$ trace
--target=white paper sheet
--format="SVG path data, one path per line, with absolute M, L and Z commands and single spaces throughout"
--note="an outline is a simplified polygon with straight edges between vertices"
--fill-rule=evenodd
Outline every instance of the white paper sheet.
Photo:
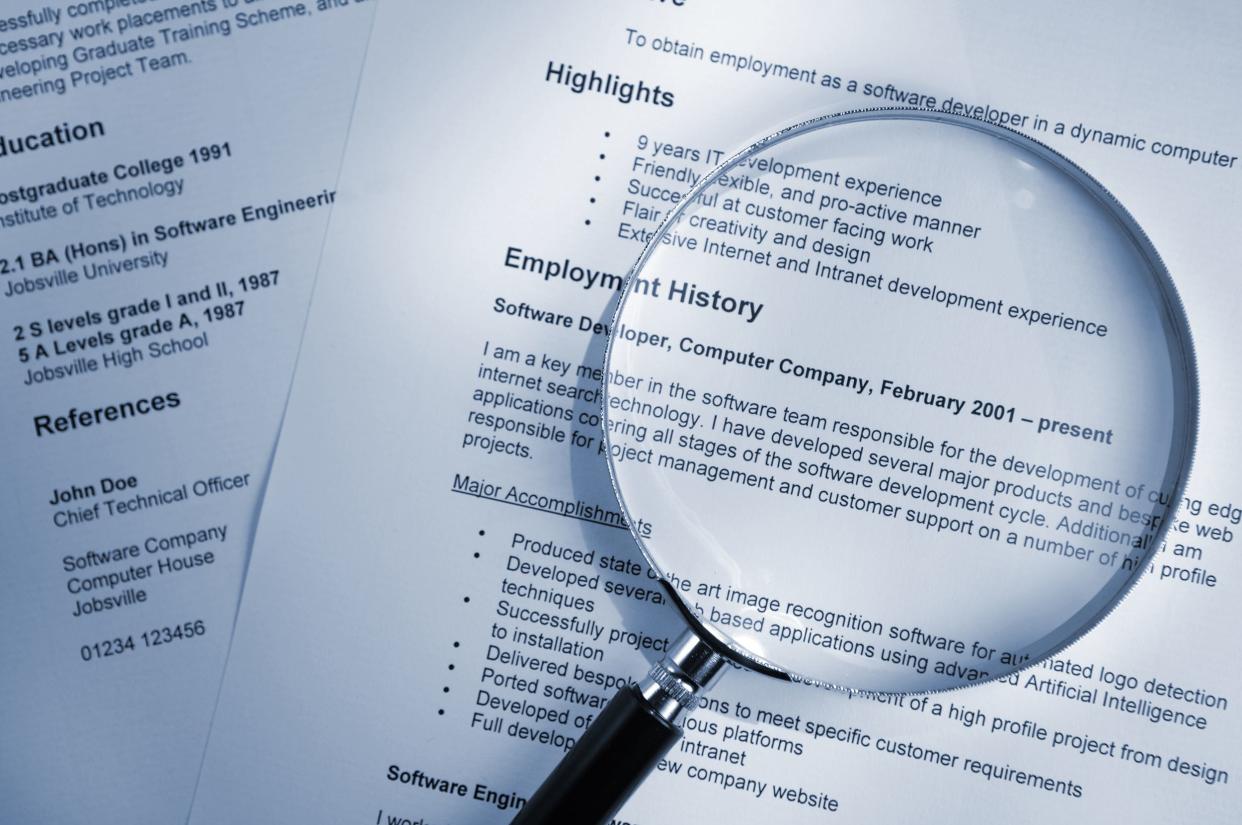
M 592 389 L 590 378 L 560 380 L 550 360 L 598 367 L 612 291 L 604 274 L 624 275 L 665 189 L 687 188 L 647 163 L 702 174 L 719 155 L 800 114 L 908 102 L 910 92 L 1027 117 L 1024 128 L 1093 172 L 1136 215 L 1175 274 L 1196 334 L 1203 392 L 1200 457 L 1183 514 L 1189 533 L 1174 535 L 1152 573 L 1102 626 L 1058 660 L 1003 683 L 927 698 L 871 702 L 732 673 L 686 726 L 686 737 L 618 816 L 620 822 L 1230 821 L 1236 813 L 1238 670 L 1231 631 L 1238 618 L 1234 543 L 1242 481 L 1235 467 L 1239 342 L 1230 240 L 1238 215 L 1239 118 L 1219 92 L 1241 79 L 1239 14 L 1223 4 L 1139 9 L 1129 4 L 990 5 L 687 2 L 423 7 L 391 2 L 380 8 L 342 176 L 353 207 L 335 214 L 191 821 L 439 823 L 508 821 L 608 695 L 607 681 L 638 677 L 678 625 L 671 607 L 661 604 L 616 513 L 598 451 L 593 397 L 556 396 L 551 381 Z M 562 566 L 599 581 L 560 589 L 516 568 L 576 551 Z M 506 368 L 539 381 L 537 390 L 498 386 L 480 371 L 500 346 L 521 354 Z M 506 435 L 503 454 L 480 412 L 554 426 L 563 436 Z M 483 398 L 487 390 L 569 408 L 570 421 Z M 1148 719 L 1152 707 L 1177 711 L 1193 725 Z M 570 329 L 535 320 L 535 310 L 570 315 Z M 650 90 L 627 104 L 621 82 Z
M 287 391 L 330 208 L 373 8 L 370 3 L 58 2 L 43 5 L 6 3 L 0 14 L 0 315 L 6 339 L 0 369 L 0 628 L 0 822 L 171 823 L 187 817 L 239 597 L 248 550 Z

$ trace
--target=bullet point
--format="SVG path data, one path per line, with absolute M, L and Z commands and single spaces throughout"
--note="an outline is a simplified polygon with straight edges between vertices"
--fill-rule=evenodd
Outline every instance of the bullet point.
M 449 670 L 453 670 L 455 669 L 455 665 L 453 664 L 449 664 L 448 667 Z
M 475 559 L 480 558 L 480 553 L 476 552 L 473 554 Z
M 610 133 L 609 131 L 605 131 L 604 133 L 604 137 L 606 138 L 610 137 Z
M 588 218 L 584 223 L 588 226 L 592 223 L 591 222 Z
M 480 536 L 484 536 L 485 534 L 485 530 L 480 529 L 478 532 L 479 537 Z
M 446 685 L 443 689 L 444 694 L 445 693 L 449 693 L 450 692 L 450 688 L 447 686 Z
M 607 156 L 603 153 L 602 152 L 599 156 L 600 161 L 601 160 L 604 160 L 606 157 Z
M 465 603 L 469 603 L 470 602 L 470 598 L 468 596 L 463 598 L 465 599 L 463 600 Z
M 600 176 L 596 175 L 595 177 L 594 175 L 594 180 L 597 182 L 601 180 Z
M 596 203 L 596 199 L 595 197 L 591 197 L 589 200 L 589 202 L 593 204 Z
M 444 709 L 439 709 L 437 714 L 443 716 L 445 713 Z
M 459 648 L 460 646 L 460 642 L 456 641 L 452 643 L 454 648 Z

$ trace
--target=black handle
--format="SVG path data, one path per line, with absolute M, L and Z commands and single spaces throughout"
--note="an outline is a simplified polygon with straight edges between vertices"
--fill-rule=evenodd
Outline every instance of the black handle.
M 562 760 L 513 820 L 513 825 L 587 825 L 607 822 L 681 736 L 681 729 L 660 717 L 643 698 L 637 687 L 632 685 L 621 688 L 572 749 Z

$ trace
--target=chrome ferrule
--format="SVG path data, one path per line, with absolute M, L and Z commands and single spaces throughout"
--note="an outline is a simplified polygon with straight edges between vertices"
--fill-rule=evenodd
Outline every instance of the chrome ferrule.
M 663 659 L 655 664 L 639 686 L 642 696 L 661 718 L 670 723 L 680 725 L 685 715 L 699 705 L 702 696 L 719 678 L 728 661 L 692 631 L 687 631 L 673 645 Z

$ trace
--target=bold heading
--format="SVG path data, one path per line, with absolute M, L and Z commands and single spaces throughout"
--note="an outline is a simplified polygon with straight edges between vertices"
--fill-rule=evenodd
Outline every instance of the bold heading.
M 45 148 L 52 148 L 68 144 L 97 138 L 105 136 L 105 127 L 101 121 L 94 121 L 87 124 L 79 124 L 71 125 L 67 122 L 57 125 L 51 130 L 15 137 L 0 136 L 0 158 Z
M 623 104 L 640 102 L 662 107 L 672 107 L 675 101 L 673 92 L 664 90 L 658 85 L 652 86 L 641 80 L 636 83 L 623 80 L 621 76 L 610 73 L 601 75 L 593 69 L 588 72 L 575 71 L 573 66 L 549 61 L 545 78 L 545 82 L 553 82 L 570 88 L 574 93 L 581 94 L 587 91 L 614 97 Z
M 674 280 L 664 281 L 659 277 L 635 279 L 632 290 L 635 295 L 669 300 L 696 307 L 739 316 L 748 323 L 755 323 L 766 304 L 749 299 L 725 295 L 718 290 L 708 291 L 693 283 Z M 505 267 L 541 275 L 544 281 L 557 280 L 579 284 L 583 289 L 604 288 L 620 292 L 624 287 L 624 279 L 614 274 L 581 266 L 568 259 L 547 259 L 527 254 L 520 247 L 508 246 L 505 251 L 503 263 Z
M 88 427 L 176 408 L 182 403 L 177 391 L 160 395 L 128 401 L 88 410 L 69 409 L 64 415 L 53 417 L 49 415 L 35 415 L 33 421 L 37 437 Z

